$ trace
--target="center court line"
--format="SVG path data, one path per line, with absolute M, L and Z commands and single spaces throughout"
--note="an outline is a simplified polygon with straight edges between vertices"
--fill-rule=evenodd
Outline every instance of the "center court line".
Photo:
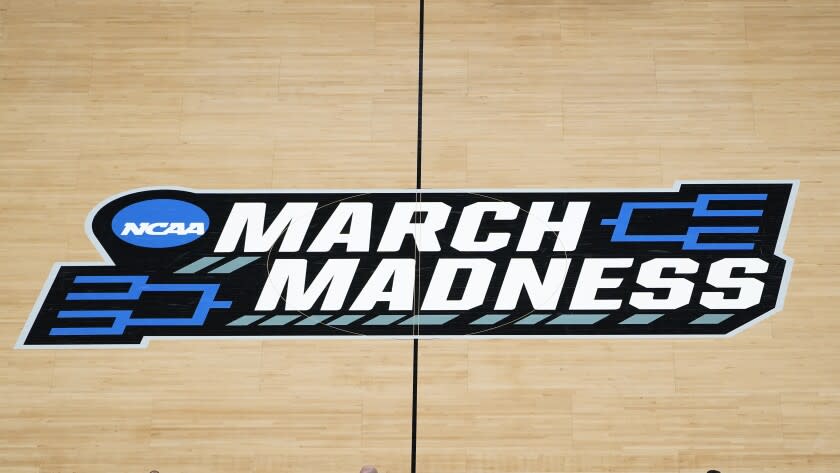
M 418 64 L 417 133 L 416 156 L 416 188 L 419 192 L 422 187 L 422 111 L 423 89 L 423 58 L 424 36 L 424 0 L 419 0 L 419 31 Z M 415 336 L 413 340 L 413 366 L 412 389 L 411 465 L 410 472 L 416 473 L 417 415 L 418 367 L 419 341 Z M 415 304 L 418 304 L 420 294 L 419 277 L 415 281 Z M 418 274 L 420 270 L 420 255 L 416 254 Z M 420 311 L 415 309 L 415 316 Z

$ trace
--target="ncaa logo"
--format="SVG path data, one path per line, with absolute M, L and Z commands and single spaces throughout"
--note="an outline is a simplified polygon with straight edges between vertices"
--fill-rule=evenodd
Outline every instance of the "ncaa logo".
M 193 241 L 205 234 L 209 224 L 209 218 L 206 212 L 196 205 L 184 201 L 172 199 L 153 199 L 132 204 L 117 212 L 112 220 L 111 227 L 114 234 L 122 240 L 132 245 L 148 248 L 168 248 L 183 245 Z

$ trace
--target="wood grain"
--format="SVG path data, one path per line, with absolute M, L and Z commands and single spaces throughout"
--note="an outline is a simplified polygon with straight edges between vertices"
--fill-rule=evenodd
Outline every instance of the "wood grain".
M 785 310 L 734 338 L 724 340 L 592 341 L 421 341 L 417 472 L 693 473 L 715 468 L 724 473 L 835 473 L 840 465 L 840 320 L 837 316 L 840 224 L 840 5 L 835 1 L 554 1 L 426 0 L 423 180 L 425 187 L 669 187 L 677 179 L 801 179 L 801 186 L 785 251 L 796 260 Z M 0 235 L 0 472 L 252 472 L 354 472 L 365 463 L 377 464 L 383 473 L 410 471 L 411 344 L 404 341 L 161 341 L 137 351 L 19 351 L 11 350 L 52 263 L 98 259 L 81 226 L 88 211 L 106 196 L 144 185 L 175 185 L 202 188 L 414 188 L 415 174 L 418 5 L 416 1 L 212 1 L 0 0 Z

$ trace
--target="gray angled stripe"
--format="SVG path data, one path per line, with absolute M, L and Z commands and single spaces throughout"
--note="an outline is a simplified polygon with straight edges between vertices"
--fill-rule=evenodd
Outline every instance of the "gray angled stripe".
M 400 325 L 442 325 L 458 316 L 457 314 L 426 314 L 422 315 L 418 315 L 412 316 L 399 324 Z
M 244 315 L 227 324 L 229 326 L 246 326 L 251 324 L 264 317 L 263 315 Z
M 395 322 L 406 315 L 404 314 L 397 315 L 393 314 L 384 314 L 375 317 L 372 319 L 364 323 L 363 325 L 367 325 L 380 326 L 389 325 Z
M 514 323 L 517 325 L 532 325 L 536 324 L 546 318 L 552 314 L 531 314 Z
M 728 319 L 735 314 L 704 314 L 690 323 L 690 324 L 713 325 L 718 324 Z
M 341 326 L 348 325 L 362 317 L 362 315 L 344 315 L 328 323 L 327 325 L 336 326 Z
M 296 323 L 295 325 L 300 326 L 308 326 L 317 325 L 332 316 L 326 315 L 310 315 L 312 316 L 307 316 L 302 320 Z
M 176 274 L 192 274 L 205 268 L 219 261 L 224 259 L 223 257 L 207 256 L 199 259 L 175 271 Z
M 665 314 L 635 314 L 620 322 L 620 325 L 646 325 L 651 323 L 658 319 Z
M 252 262 L 260 258 L 259 257 L 253 256 L 245 256 L 241 257 L 238 257 L 208 272 L 211 274 L 226 274 L 231 273 Z
M 265 326 L 280 326 L 285 325 L 290 322 L 299 317 L 298 315 L 276 315 L 258 325 Z
M 471 321 L 471 325 L 493 325 L 508 317 L 510 314 L 487 314 L 472 322 Z
M 608 316 L 610 314 L 561 314 L 561 315 L 548 322 L 549 325 L 592 325 Z

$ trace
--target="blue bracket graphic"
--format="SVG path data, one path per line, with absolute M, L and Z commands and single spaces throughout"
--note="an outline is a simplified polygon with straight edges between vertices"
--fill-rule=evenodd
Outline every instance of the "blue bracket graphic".
M 682 250 L 751 250 L 755 247 L 753 242 L 703 243 L 698 241 L 703 234 L 758 234 L 759 226 L 690 226 L 685 235 L 662 234 L 652 235 L 628 235 L 628 228 L 634 211 L 638 209 L 655 210 L 684 209 L 692 210 L 692 217 L 759 217 L 763 215 L 763 210 L 759 209 L 717 210 L 707 208 L 712 201 L 763 201 L 767 200 L 767 194 L 699 194 L 695 202 L 623 202 L 617 217 L 602 219 L 601 225 L 614 226 L 611 242 L 641 242 L 645 243 L 682 242 Z
M 122 335 L 128 326 L 202 326 L 211 309 L 225 309 L 231 307 L 231 301 L 215 300 L 220 284 L 148 284 L 148 276 L 77 276 L 73 282 L 77 284 L 131 284 L 126 292 L 102 292 L 68 293 L 66 297 L 67 301 L 115 301 L 138 300 L 143 292 L 202 292 L 201 297 L 191 317 L 154 317 L 132 318 L 133 310 L 59 310 L 57 317 L 61 319 L 113 318 L 113 323 L 107 327 L 57 327 L 51 329 L 50 336 L 87 336 Z

